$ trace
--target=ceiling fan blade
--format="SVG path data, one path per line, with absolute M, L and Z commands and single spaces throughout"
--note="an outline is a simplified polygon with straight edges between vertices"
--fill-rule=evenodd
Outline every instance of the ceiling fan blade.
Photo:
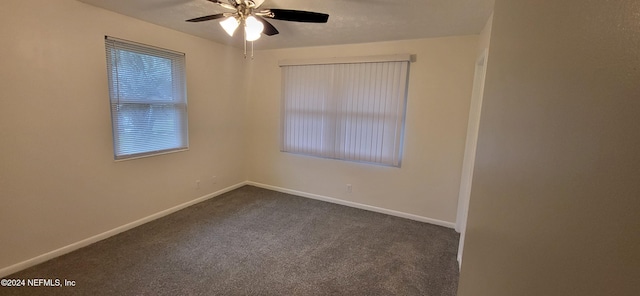
M 237 5 L 237 1 L 232 0 L 230 1 L 236 2 L 236 3 L 232 4 L 227 3 L 219 0 L 207 0 L 210 2 L 220 5 L 220 6 L 228 9 L 235 10 Z
M 185 21 L 190 22 L 199 22 L 212 20 L 224 17 L 224 14 L 222 13 L 218 13 L 220 14 L 209 15 L 191 19 Z
M 300 22 L 319 23 L 327 23 L 329 16 L 328 14 L 314 12 L 294 10 L 280 9 L 269 9 L 269 11 L 273 13 L 273 19 L 280 20 Z
M 263 23 L 264 27 L 263 34 L 267 35 L 268 36 L 272 36 L 280 33 L 279 32 L 271 23 L 270 23 L 262 17 L 260 16 L 256 16 L 256 19 L 262 23 Z

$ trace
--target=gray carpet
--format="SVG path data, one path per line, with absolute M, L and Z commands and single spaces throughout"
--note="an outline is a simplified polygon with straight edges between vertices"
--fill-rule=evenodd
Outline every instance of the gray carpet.
M 28 287 L 14 288 L 0 287 L 0 295 L 439 295 L 456 295 L 458 275 L 456 258 L 458 235 L 451 229 L 248 186 L 225 194 L 15 274 L 5 277 L 22 279 L 35 278 L 67 279 L 76 281 L 76 287 Z

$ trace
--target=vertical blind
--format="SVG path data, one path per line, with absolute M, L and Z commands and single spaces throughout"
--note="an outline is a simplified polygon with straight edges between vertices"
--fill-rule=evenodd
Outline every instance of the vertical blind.
M 186 149 L 188 144 L 187 104 L 185 82 L 185 58 L 184 54 L 109 37 L 105 38 L 114 143 L 114 154 L 116 159 L 122 159 Z
M 404 120 L 409 68 L 409 60 L 405 61 L 371 62 L 301 65 L 282 65 L 283 94 L 281 128 L 281 151 L 337 159 L 373 163 L 400 167 L 401 160 Z

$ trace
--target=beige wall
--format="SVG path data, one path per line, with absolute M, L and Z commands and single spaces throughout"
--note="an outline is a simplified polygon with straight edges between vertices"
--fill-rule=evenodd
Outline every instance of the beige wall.
M 10 0 L 0 3 L 0 26 L 2 66 L 0 70 L 0 203 L 0 224 L 6 227 L 0 235 L 0 269 L 25 261 L 247 180 L 402 212 L 450 223 L 455 221 L 460 174 L 478 36 L 470 36 L 339 46 L 257 51 L 255 61 L 244 61 L 240 51 L 71 0 L 33 1 Z M 394 168 L 292 155 L 279 152 L 280 59 L 391 54 L 395 53 L 417 53 L 417 60 L 411 67 L 403 167 Z M 190 151 L 114 163 L 103 35 L 140 42 L 186 53 L 189 109 Z M 346 194 L 345 183 L 353 184 L 353 193 Z M 195 189 L 195 180 L 201 180 L 201 188 Z M 217 183 L 210 181 L 215 174 Z
M 562 1 L 549 0 L 531 1 L 496 0 L 487 75 L 464 256 L 458 296 L 569 295 L 637 295 L 640 290 L 640 217 L 640 123 L 640 49 L 640 3 L 633 0 L 603 2 L 578 0 Z
M 0 269 L 48 252 L 246 180 L 244 164 L 244 93 L 237 93 L 233 83 L 242 78 L 242 57 L 237 50 L 100 9 L 72 0 L 38 1 L 5 0 L 0 3 L 0 35 L 2 39 L 0 77 L 0 223 Z M 104 34 L 187 53 L 187 65 L 190 144 L 190 151 L 114 163 L 105 60 Z M 200 189 L 195 189 L 195 179 L 202 180 Z M 212 175 L 218 175 L 217 185 L 210 181 Z
M 456 209 L 475 61 L 478 36 L 455 37 L 366 44 L 259 51 L 254 61 L 247 66 L 248 78 L 251 83 L 248 100 L 249 140 L 248 168 L 249 180 L 275 186 L 402 212 L 447 222 L 454 223 L 456 218 Z M 417 62 L 411 64 L 409 85 L 403 162 L 401 168 L 396 168 L 310 157 L 279 152 L 279 138 L 281 75 L 278 60 L 285 59 L 395 54 L 406 53 L 417 54 Z M 352 184 L 353 192 L 347 193 L 345 184 Z

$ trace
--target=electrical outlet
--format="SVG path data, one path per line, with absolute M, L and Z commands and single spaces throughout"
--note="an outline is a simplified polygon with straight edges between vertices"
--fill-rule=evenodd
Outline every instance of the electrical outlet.
M 212 180 L 212 184 L 217 184 L 217 177 L 214 175 L 211 180 Z
M 196 180 L 195 183 L 195 188 L 198 189 L 200 188 L 200 180 Z
M 346 189 L 347 193 L 352 193 L 352 185 L 350 184 L 346 184 Z

